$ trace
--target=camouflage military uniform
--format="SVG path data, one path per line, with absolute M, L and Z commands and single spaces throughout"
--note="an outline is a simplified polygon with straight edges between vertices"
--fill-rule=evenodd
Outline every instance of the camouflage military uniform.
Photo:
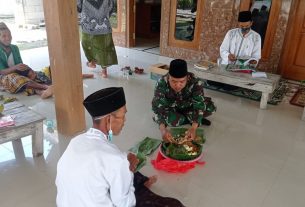
M 154 97 L 152 101 L 152 107 L 154 114 L 155 112 L 154 120 L 159 124 L 163 123 L 167 126 L 179 126 L 185 124 L 190 124 L 194 122 L 198 123 L 200 125 L 202 122 L 203 117 L 207 117 L 212 113 L 216 111 L 216 107 L 209 97 L 204 97 L 203 82 L 199 79 L 195 77 L 193 73 L 188 73 L 188 78 L 186 86 L 182 90 L 181 92 L 176 93 L 170 86 L 168 80 L 168 75 L 163 76 L 157 83 L 155 88 Z

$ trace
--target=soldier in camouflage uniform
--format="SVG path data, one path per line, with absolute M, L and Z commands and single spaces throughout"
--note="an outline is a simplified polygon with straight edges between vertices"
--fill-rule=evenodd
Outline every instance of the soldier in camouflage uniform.
M 195 138 L 195 132 L 198 126 L 202 124 L 205 125 L 211 125 L 210 121 L 204 118 L 216 111 L 216 108 L 210 98 L 204 97 L 203 82 L 194 76 L 194 74 L 187 71 L 187 65 L 185 61 L 180 59 L 171 61 L 170 66 L 169 73 L 161 78 L 157 83 L 154 94 L 154 97 L 152 101 L 152 107 L 154 114 L 155 112 L 154 120 L 159 124 L 161 133 L 164 140 L 169 141 L 173 141 L 170 133 L 166 126 L 178 126 L 186 124 L 191 124 L 192 126 L 187 132 L 190 138 Z

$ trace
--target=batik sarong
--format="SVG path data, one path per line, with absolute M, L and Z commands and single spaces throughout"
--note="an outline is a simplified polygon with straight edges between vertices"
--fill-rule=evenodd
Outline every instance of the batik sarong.
M 91 35 L 86 33 L 82 33 L 81 41 L 82 45 L 85 55 L 90 62 L 92 61 L 96 61 L 96 64 L 107 67 L 108 66 L 119 64 L 118 63 L 117 57 L 112 37 L 112 33 L 107 34 L 95 35 Z
M 30 95 L 34 94 L 34 90 L 30 89 L 27 89 L 26 86 L 31 80 L 28 78 L 20 75 L 16 73 L 10 73 L 12 74 L 4 75 L 0 75 L 0 84 L 7 92 L 12 93 L 17 93 L 23 91 L 27 94 L 25 95 Z

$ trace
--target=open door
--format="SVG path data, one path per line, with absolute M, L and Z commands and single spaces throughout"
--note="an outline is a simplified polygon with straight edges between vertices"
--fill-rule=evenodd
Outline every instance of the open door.
M 283 48 L 283 53 L 281 58 L 280 67 L 283 77 L 286 78 L 296 80 L 305 80 L 305 0 L 295 0 L 291 8 L 291 12 L 287 30 L 288 31 L 285 40 L 285 44 Z
M 135 17 L 136 11 L 136 1 L 134 0 L 127 0 L 127 33 L 126 31 L 127 37 L 127 42 L 126 46 L 130 48 L 135 46 L 135 21 L 136 15 Z

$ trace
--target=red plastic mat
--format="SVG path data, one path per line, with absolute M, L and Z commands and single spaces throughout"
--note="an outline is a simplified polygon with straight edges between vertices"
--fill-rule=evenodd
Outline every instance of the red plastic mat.
M 189 171 L 191 169 L 195 168 L 196 164 L 203 165 L 206 163 L 203 161 L 196 160 L 192 162 L 182 162 L 175 160 L 167 158 L 166 158 L 159 152 L 156 159 L 151 161 L 152 165 L 158 170 L 162 170 L 171 173 L 185 173 Z

